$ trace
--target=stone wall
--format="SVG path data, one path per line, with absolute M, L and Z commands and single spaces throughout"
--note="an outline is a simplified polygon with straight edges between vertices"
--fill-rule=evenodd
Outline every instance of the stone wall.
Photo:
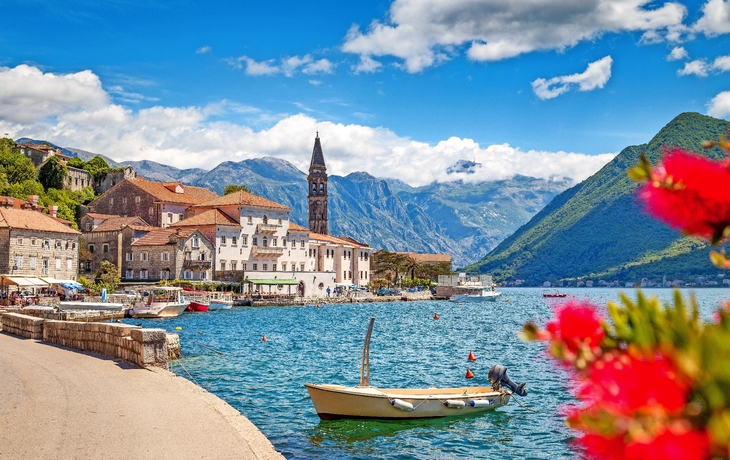
M 77 349 L 96 353 L 130 362 L 143 367 L 157 367 L 167 369 L 168 353 L 168 342 L 167 333 L 162 329 L 143 329 L 138 326 L 116 323 L 81 323 L 43 319 L 16 313 L 0 313 L 3 332 Z

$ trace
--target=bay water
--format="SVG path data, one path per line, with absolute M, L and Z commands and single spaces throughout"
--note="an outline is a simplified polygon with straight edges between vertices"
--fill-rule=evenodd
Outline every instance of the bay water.
M 532 320 L 542 327 L 551 317 L 554 304 L 571 298 L 588 299 L 603 309 L 608 301 L 617 301 L 621 292 L 636 300 L 635 290 L 574 288 L 561 290 L 569 295 L 564 299 L 544 299 L 540 288 L 505 288 L 496 302 L 455 303 L 444 301 L 332 304 L 286 307 L 248 307 L 205 313 L 186 313 L 176 318 L 160 320 L 129 319 L 124 322 L 163 329 L 180 335 L 183 358 L 170 364 L 171 370 L 223 399 L 252 421 L 284 456 L 290 459 L 473 459 L 573 458 L 579 454 L 570 443 L 577 433 L 566 427 L 561 410 L 573 401 L 567 390 L 569 384 L 565 371 L 548 357 L 543 343 L 525 342 L 517 337 L 524 323 Z M 319 421 L 303 383 L 358 385 L 363 342 L 370 316 L 376 318 L 370 349 L 371 385 L 388 388 L 445 387 L 488 385 L 487 373 L 492 364 L 503 364 L 514 382 L 527 382 L 528 395 L 490 413 L 429 420 L 393 421 L 363 420 Z M 685 299 L 694 294 L 705 319 L 730 296 L 730 288 L 682 290 Z M 669 303 L 675 291 L 670 289 L 648 289 L 641 292 Z M 476 375 L 473 380 L 464 379 L 468 367 Z M 471 350 L 478 359 L 474 362 L 467 359 Z

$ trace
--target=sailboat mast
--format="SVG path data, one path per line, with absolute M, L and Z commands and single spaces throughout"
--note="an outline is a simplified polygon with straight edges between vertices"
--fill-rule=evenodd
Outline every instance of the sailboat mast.
M 360 386 L 369 386 L 370 371 L 369 358 L 369 347 L 371 335 L 373 329 L 375 318 L 371 316 L 364 344 L 362 355 L 361 367 L 360 380 Z

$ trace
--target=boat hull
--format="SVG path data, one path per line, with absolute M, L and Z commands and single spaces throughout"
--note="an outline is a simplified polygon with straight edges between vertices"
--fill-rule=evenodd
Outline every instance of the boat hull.
M 124 308 L 124 304 L 120 303 L 92 302 L 70 301 L 61 301 L 59 306 L 60 310 L 84 310 L 107 311 L 117 311 L 121 312 Z
M 207 312 L 209 309 L 209 305 L 203 303 L 192 301 L 187 307 L 184 311 L 195 312 Z
M 232 308 L 233 304 L 233 302 L 232 301 L 220 300 L 210 300 L 209 307 L 210 311 L 215 310 L 228 309 Z
M 135 308 L 133 311 L 133 318 L 159 318 L 174 317 L 178 316 L 187 308 L 188 304 L 184 303 L 185 304 L 173 304 L 167 305 L 161 308 Z
M 454 295 L 448 300 L 455 302 L 475 302 L 490 301 L 494 302 L 502 294 L 499 292 L 491 292 L 484 295 L 460 294 Z
M 407 389 L 380 389 L 373 387 L 347 387 L 339 385 L 321 385 L 305 384 L 318 416 L 323 420 L 351 418 L 398 419 L 411 419 L 459 416 L 489 411 L 508 404 L 510 393 L 495 391 L 490 387 Z M 463 401 L 463 407 L 449 407 L 443 403 L 447 401 Z M 397 407 L 403 402 L 410 405 L 414 410 L 404 410 Z M 470 406 L 471 401 L 483 401 L 474 407 Z M 487 406 L 485 400 L 490 401 Z

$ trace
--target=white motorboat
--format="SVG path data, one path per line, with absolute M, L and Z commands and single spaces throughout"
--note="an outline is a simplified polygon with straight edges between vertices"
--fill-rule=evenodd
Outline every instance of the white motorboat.
M 491 301 L 495 301 L 501 294 L 501 292 L 494 291 L 493 288 L 485 287 L 479 290 L 470 289 L 468 292 L 460 293 L 455 294 L 450 297 L 449 300 L 455 302 L 468 302 Z
M 494 365 L 489 372 L 489 379 L 492 386 L 484 387 L 429 388 L 415 389 L 389 389 L 370 386 L 369 343 L 375 318 L 371 318 L 363 349 L 361 368 L 360 386 L 351 386 L 305 383 L 306 387 L 319 418 L 325 420 L 350 418 L 405 419 L 428 418 L 464 415 L 490 411 L 507 404 L 513 393 L 524 397 L 527 393 L 524 384 L 516 384 L 508 378 L 504 366 Z
M 156 318 L 175 317 L 182 313 L 189 304 L 184 298 L 182 288 L 169 286 L 153 286 L 155 287 L 137 288 L 139 298 L 132 309 L 132 316 L 136 318 Z
M 64 311 L 69 310 L 85 310 L 108 311 L 122 311 L 125 307 L 123 303 L 97 302 L 69 301 L 61 301 L 60 304 L 59 309 Z
M 209 310 L 213 311 L 214 310 L 229 309 L 233 307 L 232 293 L 228 292 L 220 292 L 215 291 L 211 292 L 208 292 Z

